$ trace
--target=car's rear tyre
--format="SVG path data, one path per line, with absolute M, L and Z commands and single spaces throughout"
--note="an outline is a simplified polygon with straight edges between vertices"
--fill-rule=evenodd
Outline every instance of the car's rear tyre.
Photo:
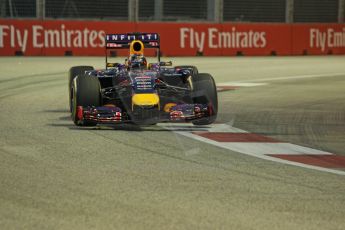
M 99 80 L 95 77 L 85 76 L 81 75 L 76 77 L 72 82 L 71 93 L 72 94 L 71 99 L 72 115 L 72 119 L 75 124 L 79 126 L 92 126 L 96 125 L 96 122 L 90 121 L 83 121 L 78 118 L 78 106 L 86 107 L 89 106 L 94 106 L 96 107 L 101 105 L 100 85 Z
M 86 72 L 84 71 L 89 71 L 95 69 L 91 66 L 75 66 L 70 68 L 68 76 L 68 81 L 69 99 L 69 104 L 70 112 L 72 112 L 71 101 L 71 91 L 72 85 L 74 78 L 80 75 L 80 76 L 84 74 Z
M 204 104 L 208 105 L 210 113 L 208 117 L 207 117 L 192 121 L 193 125 L 208 125 L 212 123 L 216 120 L 218 111 L 218 99 L 216 86 L 215 82 L 213 78 L 210 74 L 206 73 L 202 73 L 200 74 L 194 75 L 192 81 L 193 86 L 192 97 L 193 102 L 197 104 Z

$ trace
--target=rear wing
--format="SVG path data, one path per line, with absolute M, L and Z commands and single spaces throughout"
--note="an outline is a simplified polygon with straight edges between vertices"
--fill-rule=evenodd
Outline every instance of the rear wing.
M 130 47 L 130 43 L 135 40 L 139 40 L 144 43 L 145 48 L 155 48 L 159 49 L 160 47 L 160 38 L 158 33 L 128 33 L 126 34 L 107 34 L 106 37 L 106 49 L 123 49 L 128 48 Z
M 105 45 L 106 51 L 106 69 L 107 67 L 108 54 L 107 50 L 110 49 L 129 49 L 132 42 L 137 40 L 141 41 L 145 48 L 153 48 L 157 49 L 158 62 L 160 62 L 160 37 L 158 33 L 128 33 L 124 34 L 106 34 L 105 43 L 107 44 Z

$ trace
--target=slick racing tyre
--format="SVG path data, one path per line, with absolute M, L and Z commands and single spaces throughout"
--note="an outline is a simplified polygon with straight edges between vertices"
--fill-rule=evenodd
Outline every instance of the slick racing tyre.
M 72 112 L 71 101 L 71 91 L 72 85 L 71 85 L 73 81 L 76 76 L 82 75 L 86 72 L 85 71 L 93 70 L 95 69 L 91 66 L 75 66 L 70 68 L 68 76 L 68 81 L 69 99 L 69 104 L 70 112 Z
M 85 76 L 82 75 L 75 78 L 72 83 L 71 92 L 72 96 L 71 99 L 72 115 L 72 119 L 75 124 L 79 126 L 92 126 L 96 125 L 96 122 L 88 121 L 83 121 L 79 120 L 78 116 L 77 111 L 78 106 L 84 106 L 82 107 L 93 106 L 97 107 L 101 105 L 100 86 L 99 80 L 95 77 Z
M 192 95 L 193 103 L 200 104 L 204 104 L 208 105 L 209 109 L 209 116 L 191 122 L 195 125 L 208 125 L 212 123 L 216 120 L 217 116 L 218 108 L 218 102 L 217 91 L 215 82 L 213 78 L 210 74 L 206 73 L 202 73 L 200 74 L 194 75 L 192 80 L 193 86 L 193 90 Z

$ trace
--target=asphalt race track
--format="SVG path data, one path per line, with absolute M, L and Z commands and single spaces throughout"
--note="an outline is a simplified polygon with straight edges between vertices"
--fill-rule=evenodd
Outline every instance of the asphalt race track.
M 198 66 L 200 72 L 210 72 L 223 91 L 219 92 L 220 112 L 216 125 L 209 127 L 176 126 L 160 124 L 155 126 L 139 127 L 132 125 L 113 127 L 80 128 L 73 125 L 68 112 L 67 70 L 73 65 L 93 65 L 100 68 L 104 65 L 104 58 L 57 58 L 35 57 L 0 58 L 0 229 L 311 229 L 345 229 L 345 56 L 325 56 L 321 57 L 255 57 L 173 58 L 174 64 L 193 64 Z M 297 156 L 284 151 L 300 151 L 304 154 Z M 273 155 L 262 153 L 268 146 Z

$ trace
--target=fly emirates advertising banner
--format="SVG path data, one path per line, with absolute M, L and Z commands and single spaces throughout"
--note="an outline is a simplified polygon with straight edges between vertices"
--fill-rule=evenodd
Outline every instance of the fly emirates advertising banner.
M 166 56 L 193 56 L 197 55 L 212 56 L 255 55 L 301 55 L 310 54 L 314 55 L 329 54 L 345 54 L 345 24 L 314 24 L 246 23 L 229 23 L 219 24 L 197 23 L 149 23 L 78 21 L 52 20 L 43 21 L 39 20 L 2 20 L 0 22 L 0 56 L 22 55 L 27 56 L 61 56 L 65 55 L 86 56 L 103 56 L 105 52 L 105 34 L 140 32 L 160 33 L 161 42 L 161 53 Z M 115 53 L 120 56 L 127 56 L 128 50 L 119 50 Z

